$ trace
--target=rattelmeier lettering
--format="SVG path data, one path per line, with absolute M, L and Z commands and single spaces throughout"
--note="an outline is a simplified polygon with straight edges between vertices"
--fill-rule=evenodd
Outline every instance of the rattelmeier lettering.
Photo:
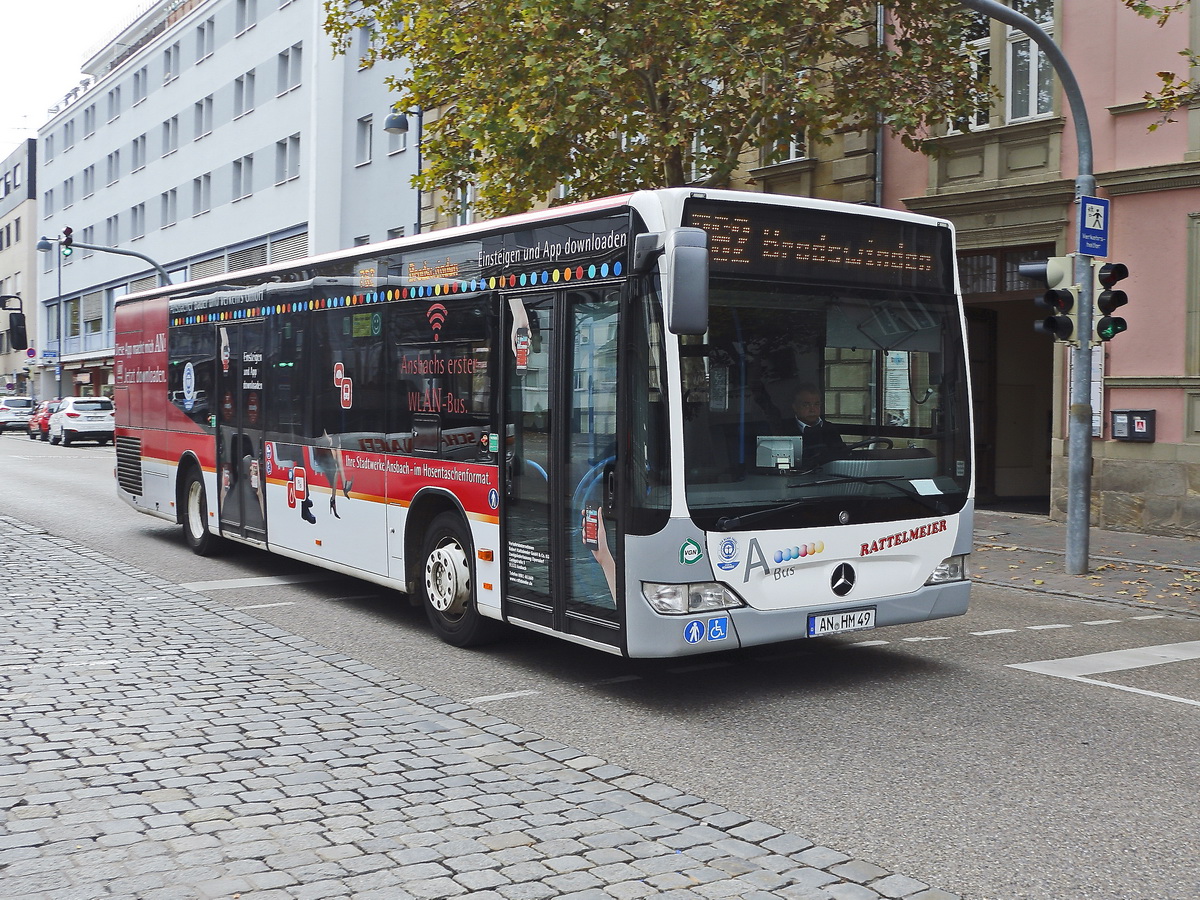
M 862 543 L 860 549 L 860 556 L 866 556 L 887 549 L 943 532 L 947 529 L 947 524 L 944 519 L 903 532 L 899 532 L 879 539 L 870 543 Z

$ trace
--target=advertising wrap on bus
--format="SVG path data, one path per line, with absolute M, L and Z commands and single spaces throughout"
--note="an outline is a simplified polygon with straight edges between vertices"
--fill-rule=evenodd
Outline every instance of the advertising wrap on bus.
M 953 231 L 947 223 L 908 214 L 768 195 L 674 189 L 623 195 L 155 289 L 121 298 L 116 308 L 119 494 L 136 509 L 180 523 L 190 548 L 204 555 L 233 540 L 376 582 L 421 604 L 436 634 L 459 647 L 495 640 L 508 624 L 628 656 L 676 656 L 856 631 L 965 612 L 973 484 L 970 409 L 962 311 L 953 280 Z

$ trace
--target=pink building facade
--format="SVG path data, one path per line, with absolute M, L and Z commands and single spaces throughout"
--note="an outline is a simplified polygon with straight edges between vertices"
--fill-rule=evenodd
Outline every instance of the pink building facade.
M 1200 535 L 1200 109 L 1180 111 L 1175 122 L 1150 130 L 1160 114 L 1146 108 L 1144 94 L 1157 90 L 1162 69 L 1187 74 L 1180 49 L 1200 46 L 1200 4 L 1183 8 L 1162 28 L 1112 0 L 1015 0 L 1010 4 L 1043 25 L 1066 54 L 1084 96 L 1089 117 L 1099 195 L 1111 201 L 1109 261 L 1126 263 L 1131 276 L 1119 285 L 1131 298 L 1122 311 L 1130 330 L 1093 350 L 1093 523 L 1107 527 L 1156 533 Z M 1026 35 L 980 16 L 970 36 L 999 95 L 989 111 L 934 140 L 939 154 L 926 158 L 885 139 L 879 147 L 882 204 L 950 218 L 959 230 L 961 279 L 968 315 L 977 420 L 978 492 L 981 503 L 1048 497 L 1051 516 L 1065 514 L 1069 355 L 1047 335 L 1035 333 L 1037 285 L 1016 276 L 1019 262 L 1075 252 L 1077 211 L 1073 184 L 1078 171 L 1077 130 L 1058 79 Z M 1120 439 L 1122 420 L 1135 440 Z

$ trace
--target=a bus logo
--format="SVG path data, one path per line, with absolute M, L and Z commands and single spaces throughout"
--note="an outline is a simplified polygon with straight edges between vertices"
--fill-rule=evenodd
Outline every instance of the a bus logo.
M 447 310 L 445 306 L 439 303 L 434 303 L 427 308 L 426 315 L 431 327 L 435 341 L 439 341 L 439 333 L 447 316 Z
M 681 545 L 679 558 L 681 563 L 687 565 L 692 565 L 699 561 L 703 558 L 703 548 L 693 539 L 690 538 Z

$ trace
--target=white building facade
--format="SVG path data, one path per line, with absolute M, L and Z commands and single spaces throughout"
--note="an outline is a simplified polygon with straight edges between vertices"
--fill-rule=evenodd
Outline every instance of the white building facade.
M 38 263 L 36 249 L 38 219 L 36 208 L 37 186 L 36 141 L 29 139 L 22 141 L 0 164 L 0 297 L 20 297 L 20 304 L 11 299 L 4 300 L 5 311 L 0 312 L 0 394 L 26 395 L 31 393 L 33 387 L 30 381 L 31 360 L 26 351 L 12 348 L 8 337 L 9 311 L 19 309 L 26 314 L 28 339 L 32 345 L 36 345 L 35 275 Z
M 37 265 L 39 343 L 33 367 L 34 391 L 40 396 L 111 393 L 113 357 L 113 303 L 120 295 L 160 283 L 157 263 L 175 282 L 411 233 L 418 218 L 419 193 L 409 185 L 419 163 L 415 142 L 382 131 L 392 101 L 382 83 L 387 70 L 359 70 L 357 56 L 334 57 L 324 30 L 321 0 L 154 0 L 85 63 L 86 80 L 39 131 L 38 213 L 27 229 L 51 240 Z M 74 247 L 68 257 L 59 252 L 66 227 L 74 241 L 119 252 Z M 371 37 L 358 35 L 360 48 Z

